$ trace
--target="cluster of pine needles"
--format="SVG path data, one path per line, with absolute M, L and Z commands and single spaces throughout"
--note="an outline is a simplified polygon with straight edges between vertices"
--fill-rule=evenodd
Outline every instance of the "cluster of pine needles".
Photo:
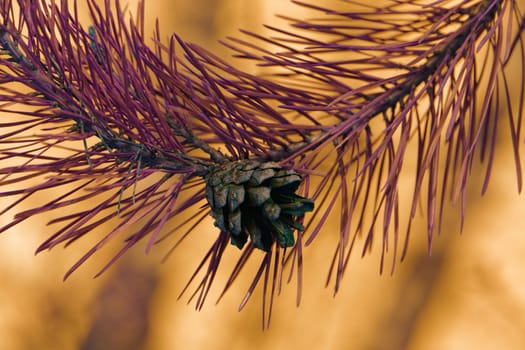
M 481 161 L 486 170 L 483 193 L 488 186 L 500 125 L 508 125 L 507 136 L 512 140 L 518 190 L 522 190 L 521 128 L 525 91 L 525 50 L 523 40 L 525 20 L 515 0 L 384 0 L 375 4 L 363 1 L 341 1 L 336 8 L 323 7 L 322 1 L 294 2 L 319 14 L 313 19 L 287 18 L 290 28 L 269 27 L 275 35 L 267 37 L 243 30 L 243 38 L 230 38 L 223 43 L 240 59 L 247 59 L 261 67 L 261 75 L 250 74 L 199 46 L 185 41 L 175 34 L 166 38 L 156 29 L 152 35 L 144 32 L 144 2 L 132 15 L 115 0 L 100 6 L 93 0 L 86 0 L 92 24 L 82 26 L 75 2 L 35 0 L 0 0 L 0 195 L 3 202 L 0 214 L 12 217 L 1 233 L 39 213 L 56 213 L 50 224 L 56 230 L 36 251 L 72 243 L 108 223 L 117 224 L 66 273 L 66 277 L 110 241 L 122 236 L 123 247 L 101 273 L 138 242 L 145 241 L 147 252 L 162 241 L 172 253 L 180 242 L 191 237 L 201 243 L 199 231 L 214 230 L 215 238 L 187 286 L 196 285 L 193 296 L 201 309 L 219 268 L 225 249 L 243 249 L 224 289 L 229 288 L 251 258 L 261 261 L 241 307 L 261 283 L 264 311 L 271 312 L 272 300 L 281 287 L 285 268 L 297 278 L 299 303 L 303 270 L 302 253 L 319 235 L 333 235 L 334 251 L 328 280 L 338 290 L 351 253 L 367 254 L 375 241 L 381 251 L 381 271 L 387 257 L 394 263 L 405 258 L 413 220 L 424 210 L 429 250 L 448 202 L 459 205 L 463 222 L 467 183 L 473 167 Z M 322 230 L 328 220 L 339 222 L 339 232 Z M 400 190 L 413 194 L 410 204 L 401 203 Z M 22 204 L 41 194 L 40 203 L 29 209 Z M 212 215 L 215 228 L 205 218 Z

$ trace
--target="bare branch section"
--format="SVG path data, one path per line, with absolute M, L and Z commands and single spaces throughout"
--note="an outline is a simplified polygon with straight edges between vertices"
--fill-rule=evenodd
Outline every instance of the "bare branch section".
M 326 221 L 337 218 L 340 227 L 330 274 L 337 292 L 351 253 L 362 236 L 362 255 L 369 251 L 377 234 L 382 248 L 381 269 L 389 252 L 393 262 L 405 256 L 411 225 L 419 202 L 425 207 L 429 250 L 434 232 L 439 231 L 445 202 L 459 202 L 464 209 L 466 184 L 477 155 L 487 164 L 483 192 L 488 185 L 499 126 L 506 117 L 515 156 L 518 190 L 522 188 L 520 150 L 525 84 L 523 32 L 525 21 L 514 0 L 424 1 L 383 1 L 377 4 L 343 1 L 337 9 L 324 8 L 314 2 L 293 1 L 320 14 L 315 20 L 288 18 L 293 29 L 271 28 L 276 36 L 266 37 L 247 32 L 248 39 L 231 38 L 226 44 L 240 57 L 265 67 L 261 76 L 243 72 L 205 50 L 174 35 L 165 43 L 157 30 L 151 43 L 144 40 L 144 4 L 140 5 L 134 22 L 122 9 L 118 1 L 107 1 L 100 7 L 88 0 L 92 24 L 83 28 L 73 4 L 28 0 L 0 0 L 0 113 L 0 180 L 1 196 L 12 199 L 0 213 L 15 217 L 0 233 L 40 212 L 61 212 L 51 223 L 62 225 L 37 251 L 76 241 L 106 222 L 116 223 L 115 227 L 81 258 L 68 275 L 116 236 L 126 235 L 122 249 L 106 268 L 140 240 L 148 239 L 148 251 L 155 243 L 174 237 L 179 242 L 192 234 L 210 212 L 220 233 L 192 277 L 198 309 L 203 306 L 229 241 L 244 250 L 224 290 L 230 287 L 248 261 L 259 253 L 261 264 L 241 308 L 262 280 L 264 315 L 269 315 L 286 266 L 297 274 L 299 303 L 302 277 L 302 250 L 321 232 Z M 412 205 L 403 209 L 399 198 L 401 177 L 411 177 Z M 27 199 L 45 192 L 55 194 L 39 206 L 22 212 L 16 208 Z M 511 89 L 508 64 L 519 54 L 521 62 L 511 73 L 521 81 L 518 91 Z M 409 174 L 405 163 L 409 153 L 417 157 L 416 174 Z M 93 208 L 77 211 L 76 204 L 90 200 L 97 204 Z M 407 233 L 399 232 L 405 221 Z M 36 185 L 29 179 L 40 178 Z

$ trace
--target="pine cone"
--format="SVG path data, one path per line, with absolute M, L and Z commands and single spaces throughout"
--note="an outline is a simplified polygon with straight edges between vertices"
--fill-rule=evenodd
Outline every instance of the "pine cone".
M 274 241 L 282 247 L 292 247 L 295 242 L 293 230 L 304 230 L 303 226 L 297 219 L 315 208 L 312 200 L 294 194 L 303 179 L 296 171 L 284 169 L 278 164 L 273 162 L 262 163 L 255 161 L 244 160 L 218 165 L 205 176 L 207 200 L 211 208 L 211 214 L 215 221 L 215 226 L 230 234 L 232 244 L 240 248 L 244 246 L 249 235 L 254 246 L 265 251 L 269 251 Z

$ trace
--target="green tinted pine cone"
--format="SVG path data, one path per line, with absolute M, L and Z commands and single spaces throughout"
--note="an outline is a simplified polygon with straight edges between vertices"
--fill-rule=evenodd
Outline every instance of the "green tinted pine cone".
M 211 209 L 211 214 L 215 221 L 215 226 L 230 234 L 232 244 L 242 249 L 249 236 L 255 248 L 269 251 L 274 241 L 281 247 L 292 247 L 295 241 L 293 233 L 294 229 L 301 231 L 305 229 L 298 220 L 307 212 L 312 211 L 314 207 L 313 201 L 295 194 L 302 180 L 301 176 L 293 170 L 283 169 L 279 164 L 272 162 L 261 163 L 256 161 L 242 160 L 244 161 L 229 162 L 215 167 L 205 176 L 206 186 L 206 197 Z

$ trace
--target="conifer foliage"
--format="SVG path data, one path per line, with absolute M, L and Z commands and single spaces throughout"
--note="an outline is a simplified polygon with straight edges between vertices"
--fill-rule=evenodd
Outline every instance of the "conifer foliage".
M 138 242 L 146 239 L 148 251 L 158 242 L 174 245 L 204 229 L 217 231 L 216 238 L 190 282 L 200 277 L 195 293 L 198 308 L 202 307 L 226 249 L 230 243 L 243 250 L 225 289 L 230 287 L 251 256 L 262 261 L 246 297 L 262 282 L 265 303 L 269 308 L 287 266 L 295 272 L 301 289 L 302 251 L 319 235 L 333 235 L 335 252 L 330 269 L 337 292 L 351 252 L 359 248 L 364 255 L 376 240 L 382 250 L 381 266 L 388 253 L 394 262 L 405 256 L 412 221 L 421 205 L 425 210 L 429 248 L 447 202 L 459 202 L 464 211 L 466 184 L 477 156 L 487 167 L 483 192 L 488 185 L 499 126 L 505 120 L 513 146 L 518 190 L 523 186 L 520 153 L 525 78 L 523 32 L 525 22 L 516 0 L 407 1 L 386 0 L 376 3 L 342 0 L 337 9 L 325 8 L 322 1 L 293 1 L 318 13 L 315 19 L 288 18 L 290 28 L 271 28 L 276 36 L 266 37 L 250 32 L 223 42 L 238 56 L 266 68 L 260 76 L 244 72 L 208 51 L 173 34 L 166 41 L 160 32 L 144 33 L 144 3 L 131 15 L 118 2 L 106 0 L 100 7 L 94 0 L 84 0 L 89 6 L 91 25 L 81 25 L 75 1 L 0 0 L 0 193 L 4 204 L 0 212 L 13 218 L 0 233 L 41 212 L 59 213 L 50 223 L 56 230 L 37 250 L 42 251 L 61 245 L 68 245 L 108 222 L 118 223 L 66 273 L 66 277 L 112 239 L 124 239 L 123 248 L 102 271 Z M 406 208 L 399 203 L 400 176 L 412 178 L 413 202 Z M 418 159 L 415 173 L 406 172 L 405 159 L 412 144 Z M 22 210 L 20 205 L 41 193 L 53 194 L 36 207 Z M 327 220 L 339 220 L 339 233 L 322 231 Z M 210 214 L 216 227 L 204 228 L 201 221 Z M 508 70 L 509 62 L 517 56 L 521 63 Z M 522 82 L 512 89 L 510 79 Z M 405 222 L 408 230 L 400 232 L 401 222 Z

